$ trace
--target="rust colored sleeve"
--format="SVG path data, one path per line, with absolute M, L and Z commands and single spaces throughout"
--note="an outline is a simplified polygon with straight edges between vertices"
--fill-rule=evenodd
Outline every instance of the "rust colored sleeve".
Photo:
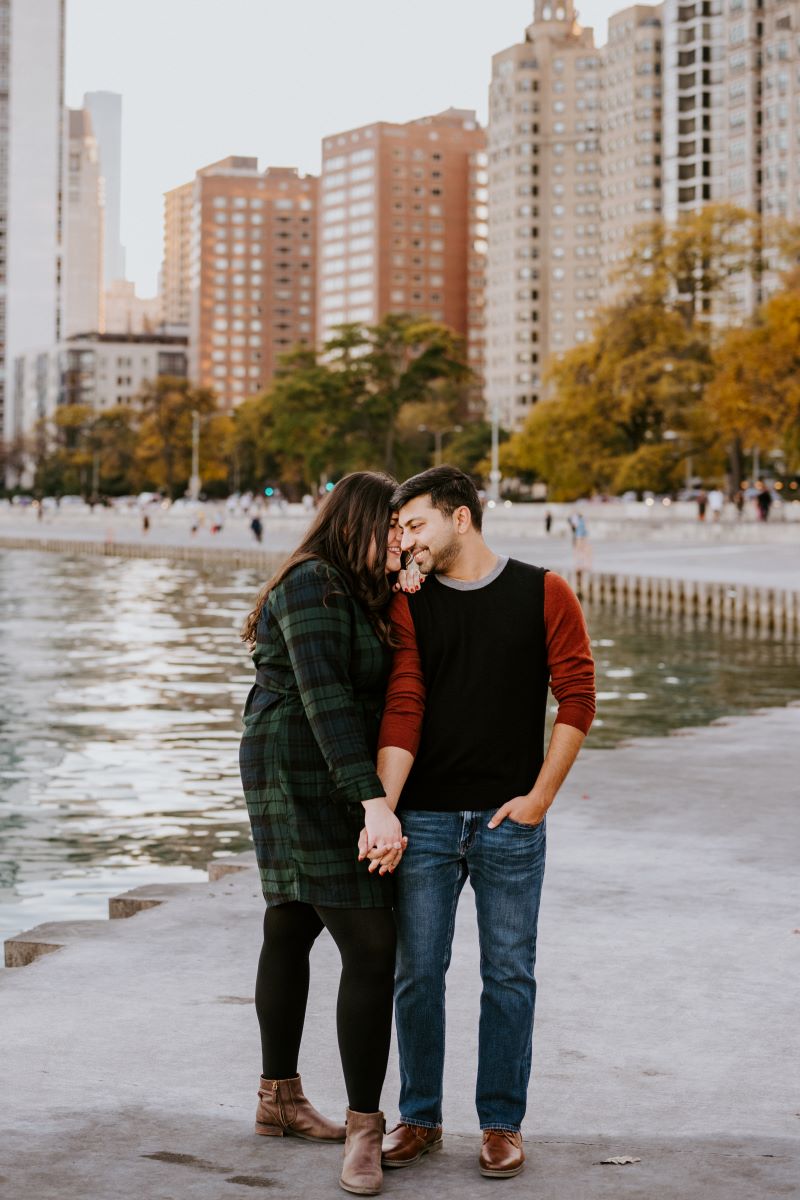
M 379 736 L 379 749 L 391 746 L 403 748 L 415 756 L 419 748 L 424 711 L 426 691 L 413 620 L 406 595 L 398 592 L 392 600 L 389 615 L 395 638 L 399 643 L 395 649 Z
M 568 724 L 585 733 L 589 732 L 596 710 L 595 681 L 594 664 L 588 631 L 580 603 L 566 580 L 551 571 L 545 577 L 545 627 L 551 690 L 558 704 L 556 723 Z

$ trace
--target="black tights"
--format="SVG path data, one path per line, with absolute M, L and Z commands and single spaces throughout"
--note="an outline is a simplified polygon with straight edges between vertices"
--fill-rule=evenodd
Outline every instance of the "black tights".
M 264 941 L 258 965 L 255 999 L 262 1041 L 262 1075 L 269 1079 L 287 1079 L 296 1075 L 309 987 L 309 955 L 314 942 L 323 928 L 329 929 L 343 961 L 337 1003 L 337 1034 L 350 1109 L 360 1112 L 378 1112 L 390 1047 L 396 931 L 390 908 L 342 909 L 292 902 L 268 908 L 264 918 Z

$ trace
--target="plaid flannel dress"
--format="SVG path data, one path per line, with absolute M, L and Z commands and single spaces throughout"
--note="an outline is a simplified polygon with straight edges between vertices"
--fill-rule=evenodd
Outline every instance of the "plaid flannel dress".
M 385 794 L 375 770 L 377 738 L 391 658 L 340 574 L 319 560 L 298 564 L 269 595 L 259 623 L 253 659 L 264 686 L 254 685 L 247 699 L 240 753 L 240 769 L 264 896 L 269 906 L 296 900 L 322 906 L 369 908 L 392 904 L 391 878 L 368 873 L 366 864 L 357 862 L 357 839 L 365 815 L 360 801 Z

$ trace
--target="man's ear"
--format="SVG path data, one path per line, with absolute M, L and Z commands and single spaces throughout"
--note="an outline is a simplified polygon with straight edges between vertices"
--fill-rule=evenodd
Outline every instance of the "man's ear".
M 472 520 L 470 511 L 467 506 L 460 506 L 454 513 L 457 533 L 467 533 L 472 527 Z

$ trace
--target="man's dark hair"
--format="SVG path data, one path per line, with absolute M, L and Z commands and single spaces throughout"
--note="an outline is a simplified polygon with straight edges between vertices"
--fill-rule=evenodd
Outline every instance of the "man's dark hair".
M 392 499 L 393 508 L 398 510 L 411 500 L 422 495 L 429 495 L 433 507 L 448 516 L 461 506 L 469 508 L 474 527 L 480 532 L 482 525 L 482 509 L 477 490 L 473 482 L 465 473 L 454 467 L 447 465 L 442 465 L 422 472 L 408 479 L 395 490 Z

